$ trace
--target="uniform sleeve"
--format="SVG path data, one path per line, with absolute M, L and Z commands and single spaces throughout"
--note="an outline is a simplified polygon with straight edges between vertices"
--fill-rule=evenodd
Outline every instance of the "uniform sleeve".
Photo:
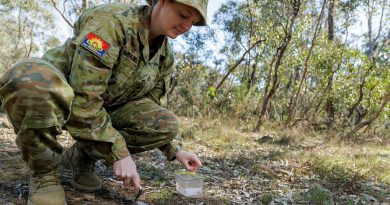
M 162 74 L 160 79 L 154 88 L 148 93 L 148 97 L 160 105 L 164 106 L 164 102 L 167 98 L 167 93 L 170 89 L 172 74 L 174 70 L 173 64 L 174 66 L 173 54 L 171 48 L 168 46 L 166 57 L 164 60 L 160 69 L 161 74 Z M 159 148 L 160 151 L 162 151 L 169 161 L 173 161 L 176 157 L 176 153 L 182 149 L 182 138 L 178 134 L 170 143 Z
M 107 88 L 108 81 L 112 73 L 112 69 L 118 57 L 121 43 L 123 38 L 123 33 L 120 28 L 120 23 L 110 16 L 101 13 L 97 16 L 87 14 L 82 16 L 75 25 L 75 36 L 72 42 L 76 45 L 76 50 L 73 59 L 69 79 L 69 83 L 73 89 L 75 94 L 72 106 L 71 116 L 65 127 L 76 140 L 80 140 L 107 143 L 110 147 L 110 153 L 103 153 L 108 161 L 112 162 L 123 158 L 129 156 L 129 151 L 127 150 L 125 141 L 121 134 L 112 126 L 109 115 L 103 107 L 104 102 L 101 96 Z

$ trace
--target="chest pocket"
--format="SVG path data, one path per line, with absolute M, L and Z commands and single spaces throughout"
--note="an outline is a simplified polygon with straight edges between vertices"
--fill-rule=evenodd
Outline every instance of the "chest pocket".
M 110 79 L 109 84 L 109 96 L 105 96 L 111 101 L 110 105 L 116 105 L 128 102 L 130 100 L 138 98 L 143 96 L 152 89 L 155 85 L 157 81 L 159 72 L 159 63 L 158 65 L 159 56 L 157 55 L 150 61 L 146 63 L 141 60 L 139 56 L 138 56 L 126 49 L 122 49 L 118 66 L 114 69 L 113 78 Z
M 145 65 L 142 61 L 137 71 L 137 77 L 135 82 L 133 88 L 129 94 L 133 96 L 135 97 L 133 98 L 138 98 L 143 96 L 148 92 L 156 85 L 159 71 L 159 67 L 157 63 L 154 63 L 152 60 Z

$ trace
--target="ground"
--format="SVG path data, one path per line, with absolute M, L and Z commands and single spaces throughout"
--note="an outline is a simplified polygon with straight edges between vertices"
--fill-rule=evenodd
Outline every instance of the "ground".
M 205 177 L 204 193 L 202 198 L 193 199 L 184 197 L 175 190 L 174 170 L 182 168 L 177 162 L 171 163 L 165 161 L 165 157 L 157 150 L 133 156 L 142 179 L 142 185 L 145 191 L 140 200 L 148 204 L 177 204 L 181 205 L 232 204 L 389 204 L 390 200 L 389 171 L 390 165 L 388 144 L 384 138 L 374 138 L 370 142 L 356 143 L 337 141 L 335 136 L 321 135 L 317 137 L 309 137 L 313 134 L 303 134 L 304 130 L 272 131 L 276 128 L 265 129 L 258 133 L 246 132 L 242 129 L 236 128 L 221 120 L 197 120 L 181 118 L 183 129 L 184 147 L 198 154 L 204 165 L 197 171 Z M 25 204 L 28 194 L 28 170 L 14 141 L 15 135 L 10 124 L 4 114 L 0 114 L 0 167 L 1 171 L 0 180 L 0 204 Z M 101 161 L 96 166 L 97 171 L 103 182 L 102 190 L 92 193 L 85 193 L 71 187 L 69 182 L 71 174 L 67 169 L 61 169 L 61 180 L 66 192 L 66 197 L 68 204 L 130 204 L 134 195 L 130 189 L 124 188 L 114 177 L 111 168 L 105 168 Z M 74 142 L 70 136 L 65 133 L 58 138 L 64 147 L 68 147 Z

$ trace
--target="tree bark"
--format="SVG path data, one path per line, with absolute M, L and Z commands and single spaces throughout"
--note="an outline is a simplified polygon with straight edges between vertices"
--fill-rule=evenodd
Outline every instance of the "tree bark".
M 327 114 L 327 127 L 330 128 L 333 126 L 335 114 L 334 102 L 333 101 L 333 96 L 328 95 L 332 93 L 333 87 L 333 79 L 334 75 L 333 66 L 333 62 L 329 65 L 328 63 L 328 70 L 332 73 L 329 77 L 328 80 L 327 93 L 326 91 L 327 97 L 325 105 L 325 109 Z M 328 40 L 332 42 L 333 44 L 334 38 L 334 22 L 333 18 L 334 10 L 334 1 L 336 0 L 330 0 L 329 4 L 328 13 Z
M 370 58 L 373 56 L 375 49 L 376 51 L 375 45 L 377 42 L 381 34 L 383 27 L 383 21 L 384 13 L 386 6 L 386 1 L 388 0 L 383 0 L 383 3 L 381 7 L 382 8 L 378 31 L 378 32 L 375 38 L 373 35 L 372 24 L 374 12 L 374 2 L 372 2 L 369 0 L 367 2 L 367 15 L 368 35 L 368 41 L 369 39 L 367 54 Z
M 387 92 L 384 97 L 382 103 L 380 107 L 368 120 L 364 121 L 361 122 L 355 125 L 350 132 L 346 135 L 348 139 L 349 138 L 352 138 L 354 134 L 364 127 L 371 125 L 379 116 L 380 114 L 383 110 L 385 106 L 389 103 L 390 99 L 390 84 L 387 89 Z
M 254 48 L 259 44 L 265 41 L 266 40 L 260 40 L 256 41 L 247 51 L 246 50 L 240 59 L 230 68 L 229 69 L 228 71 L 222 79 L 218 84 L 216 87 L 216 90 L 218 90 L 222 85 L 226 79 L 240 64 L 244 59 L 247 54 Z
M 257 124 L 254 130 L 255 132 L 258 131 L 263 123 L 263 118 L 269 105 L 269 103 L 271 99 L 275 93 L 278 87 L 279 81 L 278 72 L 279 74 L 279 68 L 282 63 L 282 60 L 285 52 L 291 40 L 294 24 L 299 12 L 300 6 L 300 0 L 294 0 L 292 3 L 292 12 L 293 10 L 292 16 L 288 22 L 288 26 L 285 32 L 285 36 L 282 43 L 277 49 L 276 53 L 274 55 L 270 65 L 270 72 L 271 74 L 273 70 L 273 76 L 268 80 L 272 81 L 271 87 L 268 91 L 268 86 L 266 86 L 266 88 L 264 92 L 265 97 L 264 97 L 259 116 Z
M 298 99 L 300 98 L 300 93 L 303 86 L 303 84 L 306 79 L 306 77 L 308 69 L 308 62 L 311 56 L 312 51 L 315 45 L 315 41 L 319 32 L 321 28 L 321 23 L 324 11 L 325 3 L 326 5 L 326 0 L 324 0 L 322 6 L 321 10 L 315 30 L 315 32 L 312 38 L 308 55 L 307 56 L 304 64 L 304 68 L 303 73 L 300 80 L 297 91 L 293 93 L 290 99 L 289 106 L 288 118 L 285 125 L 289 126 L 291 122 L 295 117 L 296 107 L 298 103 Z
M 355 103 L 353 104 L 349 110 L 346 121 L 349 122 L 351 121 L 353 113 L 357 108 L 360 104 L 364 97 L 364 88 L 366 83 L 366 79 L 369 74 L 373 68 L 373 65 L 371 65 L 371 66 L 366 72 L 362 78 L 362 81 L 360 85 L 359 86 L 359 96 Z
M 334 1 L 336 0 L 330 0 L 328 10 L 328 40 L 333 41 L 334 39 L 334 17 L 333 19 L 334 11 Z
M 61 12 L 57 6 L 56 2 L 54 1 L 56 0 L 51 0 L 51 2 L 54 8 L 61 16 L 70 27 L 73 28 L 73 26 L 71 22 L 67 19 L 63 12 Z
M 82 0 L 82 11 L 86 10 L 88 7 L 88 0 Z

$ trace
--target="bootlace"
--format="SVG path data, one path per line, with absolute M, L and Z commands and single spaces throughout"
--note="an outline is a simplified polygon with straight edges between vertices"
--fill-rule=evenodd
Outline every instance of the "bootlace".
M 95 171 L 95 160 L 91 159 L 87 157 L 82 157 L 79 162 L 78 171 L 82 173 L 94 173 Z
M 38 189 L 50 186 L 56 186 L 60 184 L 59 178 L 56 176 L 57 174 L 56 170 L 41 174 L 41 173 L 39 174 L 37 173 L 33 175 L 33 177 L 34 181 L 38 184 L 37 189 Z

